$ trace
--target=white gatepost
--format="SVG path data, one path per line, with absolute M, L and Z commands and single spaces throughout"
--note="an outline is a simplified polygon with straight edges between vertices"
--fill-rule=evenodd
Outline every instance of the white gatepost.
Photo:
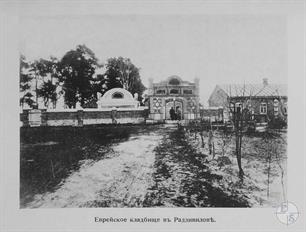
M 29 112 L 29 124 L 31 127 L 40 126 L 41 124 L 41 110 L 35 109 L 31 110 Z

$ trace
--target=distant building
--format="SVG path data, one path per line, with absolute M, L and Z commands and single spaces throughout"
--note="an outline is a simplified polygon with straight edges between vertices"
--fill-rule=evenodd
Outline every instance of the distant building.
M 148 91 L 150 118 L 154 120 L 168 120 L 171 118 L 170 111 L 172 107 L 179 116 L 179 119 L 193 119 L 198 118 L 200 113 L 199 108 L 199 80 L 196 78 L 194 83 L 186 81 L 183 81 L 180 77 L 176 76 L 170 76 L 164 81 L 155 84 L 151 78 Z
M 253 119 L 257 122 L 266 122 L 277 119 L 287 119 L 287 85 L 277 84 L 269 84 L 268 79 L 264 78 L 262 84 L 239 84 L 217 85 L 210 96 L 208 102 L 210 107 L 223 107 L 224 111 L 224 118 L 230 120 L 232 116 L 230 112 L 230 107 L 239 107 L 248 108 L 251 113 Z

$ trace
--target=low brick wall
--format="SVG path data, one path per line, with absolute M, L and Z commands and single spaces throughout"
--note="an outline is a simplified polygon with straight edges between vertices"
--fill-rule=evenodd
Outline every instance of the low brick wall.
M 42 115 L 42 119 L 44 116 L 43 125 L 50 126 L 78 126 L 78 113 L 77 111 L 75 112 L 43 112 Z
M 24 110 L 20 115 L 20 120 L 23 126 L 78 126 L 100 124 L 125 124 L 130 123 L 134 124 L 145 123 L 148 113 L 148 109 L 145 107 L 140 107 L 138 108 L 125 108 L 113 110 L 109 109 L 82 109 L 84 110 L 69 109 L 60 111 L 56 110 Z

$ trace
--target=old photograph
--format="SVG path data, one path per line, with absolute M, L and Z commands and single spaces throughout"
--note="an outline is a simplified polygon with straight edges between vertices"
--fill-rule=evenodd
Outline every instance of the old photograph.
M 52 17 L 28 16 L 20 19 L 19 47 L 20 77 L 20 172 L 19 205 L 20 209 L 47 208 L 126 208 L 223 207 L 252 208 L 275 207 L 287 200 L 287 118 L 290 113 L 288 109 L 287 77 L 287 42 L 288 35 L 286 19 L 283 15 L 115 15 L 57 16 Z

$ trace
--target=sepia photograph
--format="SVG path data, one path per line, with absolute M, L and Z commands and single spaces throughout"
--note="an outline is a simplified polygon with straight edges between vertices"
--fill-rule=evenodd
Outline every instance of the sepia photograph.
M 286 52 L 287 34 L 285 18 L 280 16 L 180 16 L 129 16 L 25 18 L 21 21 L 22 29 L 20 41 L 20 208 L 103 207 L 268 207 L 275 206 L 286 200 L 287 178 L 287 75 Z
M 305 139 L 305 21 L 305 1 L 253 0 L 195 0 L 187 1 L 165 0 L 90 1 L 78 0 L 49 2 L 42 0 L 12 1 L 0 0 L 0 35 L 1 117 L 0 172 L 1 192 L 0 231 L 63 231 L 67 232 L 100 231 L 236 231 L 304 231 L 305 227 Z

